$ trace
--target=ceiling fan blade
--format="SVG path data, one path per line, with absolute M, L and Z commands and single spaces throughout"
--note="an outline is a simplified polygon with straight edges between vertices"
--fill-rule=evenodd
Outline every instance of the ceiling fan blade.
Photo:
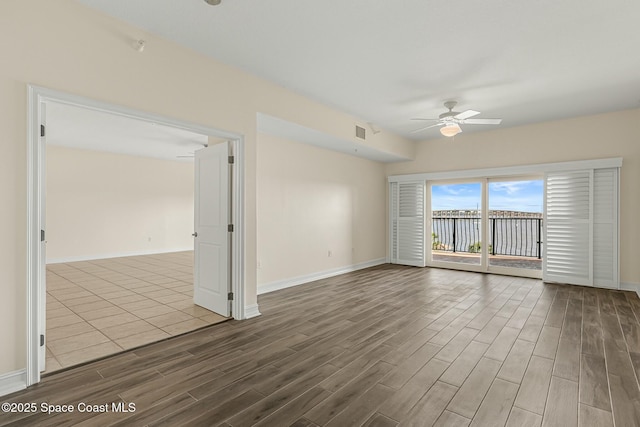
M 439 123 L 432 125 L 415 130 L 410 133 L 417 133 L 426 130 L 430 128 L 436 127 L 444 125 L 444 123 Z
M 501 123 L 502 119 L 490 119 L 486 118 L 488 119 L 466 119 L 461 123 L 468 124 L 488 124 L 497 125 Z
M 472 110 L 467 110 L 465 111 L 460 113 L 453 117 L 456 119 L 461 120 L 463 120 L 477 115 L 481 113 L 480 112 Z
M 441 119 L 437 118 L 412 118 L 409 120 L 426 121 L 437 121 Z

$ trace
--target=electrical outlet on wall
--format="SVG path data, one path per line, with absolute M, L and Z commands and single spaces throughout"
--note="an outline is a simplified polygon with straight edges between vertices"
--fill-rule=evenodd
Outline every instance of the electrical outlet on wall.
M 332 252 L 330 249 L 328 252 L 328 257 L 332 257 Z

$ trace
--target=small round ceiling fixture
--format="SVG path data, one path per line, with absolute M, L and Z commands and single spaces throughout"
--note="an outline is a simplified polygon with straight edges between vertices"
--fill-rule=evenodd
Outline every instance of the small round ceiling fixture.
M 141 53 L 144 51 L 146 44 L 145 40 L 139 39 L 141 40 L 136 40 L 133 45 L 134 49 Z
M 221 0 L 205 0 L 206 3 L 210 5 L 219 5 L 221 2 Z

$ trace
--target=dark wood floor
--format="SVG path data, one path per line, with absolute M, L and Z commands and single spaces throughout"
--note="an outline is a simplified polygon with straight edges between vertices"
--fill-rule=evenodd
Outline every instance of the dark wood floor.
M 538 280 L 442 270 L 384 265 L 261 296 L 259 302 L 263 316 L 243 322 L 231 321 L 51 376 L 28 390 L 0 399 L 4 401 L 76 405 L 73 414 L 0 414 L 0 425 L 173 426 L 316 426 L 389 426 L 404 425 L 427 426 L 613 426 L 640 426 L 640 390 L 637 379 L 640 369 L 640 301 L 634 293 L 545 284 Z M 79 402 L 86 404 L 135 403 L 135 412 L 98 414 L 77 411 Z

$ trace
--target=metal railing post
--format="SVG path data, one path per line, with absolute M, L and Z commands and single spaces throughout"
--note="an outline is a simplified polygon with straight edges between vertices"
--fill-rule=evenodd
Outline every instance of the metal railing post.
M 456 250 L 456 219 L 454 216 L 453 221 L 453 251 L 455 254 Z
M 491 218 L 492 230 L 492 236 L 491 249 L 492 255 L 495 255 L 496 241 L 496 218 Z
M 541 220 L 539 217 L 537 220 L 538 227 L 537 240 L 537 245 L 538 259 L 541 259 Z

